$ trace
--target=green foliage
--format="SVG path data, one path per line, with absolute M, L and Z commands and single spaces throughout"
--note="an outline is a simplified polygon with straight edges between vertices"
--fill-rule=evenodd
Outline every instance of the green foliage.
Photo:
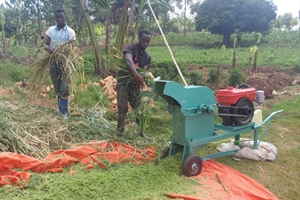
M 218 47 L 222 45 L 222 36 L 220 35 L 212 34 L 209 32 L 202 31 L 200 32 L 188 32 L 185 37 L 183 34 L 178 34 L 171 32 L 165 35 L 167 41 L 170 46 L 193 46 L 201 48 L 205 48 L 205 49 Z M 151 42 L 151 46 L 165 46 L 165 43 L 163 37 L 159 35 L 160 36 L 153 36 Z
M 282 30 L 282 29 L 286 30 L 290 30 L 299 23 L 298 22 L 297 16 L 293 18 L 292 13 L 286 13 L 282 15 L 279 15 L 276 19 L 272 21 L 272 26 L 277 29 Z
M 102 91 L 101 87 L 97 85 L 89 84 L 87 85 L 87 89 L 77 89 L 77 92 L 75 96 L 74 97 L 74 103 L 79 107 L 83 107 L 88 108 L 93 107 L 99 105 L 106 107 L 108 105 L 109 101 L 107 98 L 107 97 Z
M 117 121 L 117 113 L 110 110 L 107 110 L 104 114 L 104 118 L 110 121 Z
M 271 47 L 265 43 L 263 45 L 263 40 L 258 46 L 260 50 L 259 53 L 259 57 L 257 61 L 257 66 L 264 66 L 271 65 L 275 66 L 294 67 L 299 64 L 299 44 L 298 46 L 292 42 L 286 42 L 286 44 L 278 46 L 278 48 Z M 201 49 L 190 46 L 173 46 L 172 49 L 176 61 L 180 63 L 179 67 L 190 65 L 199 65 L 209 67 L 218 65 L 220 58 L 221 52 L 220 48 L 212 49 Z M 171 57 L 169 53 L 165 47 L 150 47 L 146 48 L 152 58 L 152 66 L 156 67 L 160 63 L 168 63 L 173 62 Z M 237 55 L 237 59 L 236 66 L 241 66 L 245 67 L 248 66 L 249 54 L 249 48 L 239 47 L 235 49 Z M 222 62 L 222 66 L 232 66 L 232 49 L 226 48 Z M 253 39 L 253 42 L 251 46 L 256 43 L 256 39 Z M 159 73 L 163 74 L 168 72 L 162 72 L 166 70 L 163 70 Z M 300 41 L 299 39 L 294 42 Z M 156 68 L 154 71 L 156 72 Z
M 245 81 L 246 78 L 241 69 L 240 69 L 236 67 L 234 68 L 233 68 L 228 71 L 229 75 L 228 81 L 228 85 L 231 86 L 235 87 L 235 86 L 240 84 L 244 81 Z
M 173 80 L 179 82 L 181 81 L 180 77 L 174 63 L 172 62 L 163 62 L 157 63 L 153 62 L 151 71 L 155 77 L 161 76 L 161 79 L 168 80 Z M 183 75 L 186 75 L 186 71 L 184 66 L 179 64 L 178 65 Z
M 87 75 L 90 75 L 95 74 L 94 63 L 94 59 L 95 61 L 94 54 L 93 56 L 92 52 L 89 51 L 89 52 L 82 55 L 82 57 L 84 61 L 84 70 Z
M 298 73 L 300 73 L 300 63 L 299 65 L 295 67 L 295 71 Z
M 208 73 L 209 76 L 208 83 L 215 83 L 217 80 L 218 73 L 218 69 L 216 68 L 209 68 L 209 75 Z
M 277 48 L 275 49 L 282 48 L 299 48 L 300 41 L 299 32 L 300 31 L 291 31 L 277 30 L 275 29 L 273 30 L 262 38 L 262 43 L 264 43 L 270 47 Z
M 8 83 L 15 82 L 24 81 L 28 80 L 30 76 L 29 73 L 29 68 L 30 67 L 26 66 L 17 65 L 11 62 L 5 62 L 0 64 L 0 85 L 4 85 Z
M 188 79 L 190 80 L 186 81 L 190 84 L 188 85 L 203 85 L 203 77 L 202 73 L 197 72 L 193 71 L 188 74 Z
M 232 42 L 234 45 L 234 41 L 236 38 L 236 46 L 241 47 L 246 47 L 253 46 L 255 44 L 259 43 L 262 38 L 262 34 L 259 32 L 255 32 L 247 33 L 249 32 L 242 33 L 238 32 L 240 33 L 235 33 L 231 35 L 230 41 L 230 45 Z
M 270 21 L 276 18 L 276 6 L 268 1 L 254 0 L 251 1 L 247 0 L 234 1 L 228 2 L 230 1 L 208 0 L 204 0 L 203 2 L 197 3 L 193 6 L 192 11 L 196 13 L 195 22 L 196 20 L 196 30 L 200 31 L 204 30 L 208 30 L 216 34 L 220 34 L 224 36 L 224 44 L 228 46 L 229 39 L 231 34 L 238 28 L 241 32 L 251 32 L 256 31 L 263 32 L 268 30 Z
M 290 47 L 297 48 L 300 42 L 299 31 L 285 31 L 273 29 L 273 30 L 263 35 L 259 32 L 236 32 L 231 34 L 230 38 L 229 45 L 237 48 L 240 47 L 249 47 L 255 45 L 259 43 L 265 46 L 271 45 L 275 47 Z M 210 32 L 203 31 L 199 32 L 193 32 L 187 33 L 185 37 L 181 34 L 169 33 L 165 35 L 167 41 L 176 57 L 179 55 L 176 53 L 181 45 L 184 49 L 196 47 L 200 49 L 216 48 L 217 49 L 221 47 L 223 42 L 223 35 L 213 34 Z M 158 35 L 152 37 L 151 44 L 147 50 L 161 46 L 165 47 L 165 43 L 162 36 Z M 164 50 L 167 52 L 167 49 Z

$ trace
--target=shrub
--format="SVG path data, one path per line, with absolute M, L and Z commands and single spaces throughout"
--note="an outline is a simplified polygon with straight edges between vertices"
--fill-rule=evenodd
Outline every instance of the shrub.
M 75 104 L 79 107 L 90 108 L 88 107 L 93 107 L 97 105 L 101 105 L 105 107 L 109 104 L 109 99 L 108 101 L 107 97 L 102 91 L 101 87 L 96 85 L 88 84 L 87 89 L 77 89 L 76 93 L 74 100 Z
M 202 73 L 198 73 L 198 72 L 193 71 L 191 72 L 190 72 L 188 76 L 189 82 L 191 85 L 202 85 L 203 83 L 203 77 Z
M 215 83 L 217 80 L 218 72 L 217 68 L 209 68 L 209 76 L 208 83 Z
M 86 74 L 95 74 L 94 63 L 94 55 L 90 54 L 86 54 L 82 56 L 82 57 L 84 61 L 84 70 Z
M 178 74 L 178 72 L 173 62 L 163 62 L 159 63 L 154 63 L 152 68 L 151 71 L 155 77 L 161 76 L 159 77 L 164 80 L 171 80 L 175 81 L 180 82 L 181 79 L 180 78 Z M 183 75 L 186 75 L 186 72 L 184 67 L 180 67 L 180 69 Z M 180 66 L 185 66 L 182 64 L 177 64 Z
M 238 68 L 233 68 L 228 71 L 229 73 L 228 85 L 231 86 L 235 86 L 245 81 L 246 78 L 242 71 Z
M 298 65 L 295 67 L 295 71 L 298 73 L 300 73 L 300 65 Z
M 10 62 L 2 62 L 4 63 L 0 65 L 0 85 L 2 85 L 8 82 L 16 82 L 28 80 L 30 76 L 29 69 L 29 67 L 27 66 L 16 65 Z

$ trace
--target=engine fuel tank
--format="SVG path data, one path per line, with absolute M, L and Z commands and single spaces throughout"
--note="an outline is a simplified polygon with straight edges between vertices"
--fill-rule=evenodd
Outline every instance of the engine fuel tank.
M 251 88 L 235 88 L 230 86 L 226 89 L 220 89 L 217 93 L 217 102 L 225 106 L 235 105 L 239 99 L 243 98 L 244 97 L 248 98 L 252 101 L 255 101 L 256 99 L 256 92 L 255 88 L 249 87 Z

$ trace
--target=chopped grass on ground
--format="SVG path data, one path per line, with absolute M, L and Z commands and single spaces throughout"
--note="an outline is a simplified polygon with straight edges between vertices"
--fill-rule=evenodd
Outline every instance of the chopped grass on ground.
M 177 156 L 167 158 L 150 164 L 138 165 L 131 163 L 118 165 L 114 165 L 105 170 L 97 167 L 91 170 L 84 169 L 79 164 L 72 167 L 75 172 L 74 176 L 69 174 L 69 168 L 66 168 L 63 173 L 43 174 L 34 174 L 29 181 L 26 189 L 21 190 L 11 186 L 0 187 L 0 199 L 22 199 L 26 200 L 37 199 L 83 199 L 121 199 L 127 200 L 138 199 L 168 199 L 165 194 L 179 194 L 190 195 L 195 194 L 195 188 L 200 185 L 196 182 L 181 175 L 181 161 L 179 153 Z

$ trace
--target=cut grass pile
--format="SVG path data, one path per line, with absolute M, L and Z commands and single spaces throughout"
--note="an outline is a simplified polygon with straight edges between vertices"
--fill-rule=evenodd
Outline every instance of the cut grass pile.
M 47 156 L 50 152 L 63 148 L 64 149 L 68 148 L 74 144 L 79 143 L 83 143 L 92 140 L 114 140 L 130 144 L 136 146 L 146 146 L 144 145 L 159 147 L 159 145 L 165 145 L 166 143 L 159 133 L 156 137 L 149 132 L 149 136 L 154 136 L 151 141 L 141 139 L 131 128 L 124 135 L 120 135 L 116 130 L 116 123 L 113 121 L 109 121 L 104 117 L 105 113 L 105 109 L 71 109 L 71 115 L 68 121 L 62 119 L 56 109 L 49 106 L 44 106 L 31 104 L 27 99 L 21 101 L 9 102 L 0 100 L 0 122 L 2 133 L 0 139 L 0 151 L 10 151 L 20 153 L 37 158 L 42 159 Z
M 65 169 L 63 173 L 51 174 L 34 174 L 29 181 L 26 189 L 21 190 L 12 186 L 5 186 L 0 188 L 0 199 L 54 199 L 52 200 L 60 199 L 108 199 L 168 199 L 165 194 L 179 194 L 190 195 L 195 194 L 195 188 L 200 184 L 193 180 L 181 175 L 180 158 L 177 156 L 173 156 L 155 163 L 142 165 L 137 165 L 132 163 L 117 165 L 113 164 L 106 170 L 97 167 L 92 170 L 82 169 L 80 165 L 76 165 L 72 168 L 76 173 L 73 175 L 68 174 L 69 168 Z

